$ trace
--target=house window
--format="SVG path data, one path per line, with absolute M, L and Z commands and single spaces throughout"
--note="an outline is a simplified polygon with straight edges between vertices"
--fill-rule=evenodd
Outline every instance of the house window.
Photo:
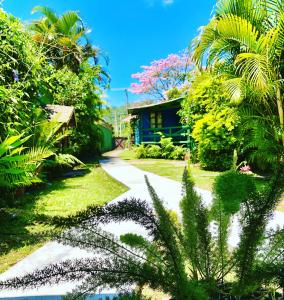
M 162 113 L 160 112 L 151 112 L 150 115 L 150 128 L 161 128 L 162 126 Z

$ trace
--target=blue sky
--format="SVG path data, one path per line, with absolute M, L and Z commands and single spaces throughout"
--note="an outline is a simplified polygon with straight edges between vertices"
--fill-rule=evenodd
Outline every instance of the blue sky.
M 108 69 L 112 78 L 111 88 L 128 88 L 133 81 L 131 74 L 139 72 L 141 65 L 147 65 L 153 60 L 165 57 L 171 53 L 176 53 L 187 47 L 192 38 L 196 36 L 200 26 L 207 24 L 210 19 L 215 0 L 80 0 L 4 0 L 3 5 L 4 9 L 25 21 L 39 16 L 30 14 L 33 7 L 37 5 L 49 6 L 57 12 L 61 13 L 67 10 L 74 10 L 78 11 L 88 27 L 92 29 L 90 36 L 92 43 L 102 49 L 110 57 L 110 63 Z M 116 106 L 125 103 L 125 96 L 123 91 L 107 91 L 108 98 L 107 99 L 112 106 Z M 138 96 L 130 95 L 130 101 L 136 100 Z

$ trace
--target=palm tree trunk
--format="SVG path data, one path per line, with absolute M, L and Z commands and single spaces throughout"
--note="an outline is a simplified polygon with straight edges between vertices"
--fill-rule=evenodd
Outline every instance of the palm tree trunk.
M 277 90 L 277 103 L 279 118 L 282 138 L 282 144 L 284 147 L 284 131 L 283 133 L 284 127 L 284 117 L 283 102 L 281 96 L 281 92 L 279 87 Z

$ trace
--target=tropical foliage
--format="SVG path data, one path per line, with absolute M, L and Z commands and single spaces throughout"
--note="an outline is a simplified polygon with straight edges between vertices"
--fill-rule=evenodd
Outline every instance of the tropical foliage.
M 92 46 L 87 38 L 88 31 L 77 13 L 71 11 L 59 16 L 49 8 L 43 7 L 36 7 L 33 12 L 40 12 L 45 16 L 41 19 L 34 21 L 28 29 L 17 19 L 2 10 L 0 12 L 0 30 L 2 38 L 1 47 L 0 106 L 1 111 L 0 120 L 1 166 L 1 188 L 12 188 L 29 185 L 44 178 L 41 173 L 47 171 L 44 165 L 57 164 L 73 165 L 81 162 L 72 155 L 87 153 L 92 154 L 99 151 L 100 141 L 100 132 L 96 123 L 101 119 L 102 93 L 101 88 L 107 84 L 108 77 L 102 66 L 98 64 L 98 51 Z M 50 117 L 45 108 L 45 104 L 53 104 L 74 106 L 76 115 L 77 125 L 74 130 L 63 130 L 62 123 L 48 121 Z M 95 64 L 90 61 L 91 56 L 95 59 Z
M 260 193 L 256 191 L 254 180 L 247 175 L 234 172 L 222 175 L 217 179 L 212 209 L 205 207 L 200 197 L 195 190 L 191 177 L 186 170 L 184 174 L 184 195 L 180 204 L 181 210 L 181 218 L 172 212 L 168 211 L 146 178 L 147 183 L 153 206 L 144 201 L 136 199 L 125 200 L 102 207 L 91 207 L 86 211 L 71 217 L 53 220 L 60 227 L 73 227 L 56 238 L 62 243 L 82 248 L 95 253 L 99 250 L 100 255 L 93 258 L 66 261 L 49 266 L 20 278 L 13 279 L 0 283 L 1 288 L 35 287 L 60 281 L 83 280 L 82 284 L 74 292 L 76 296 L 93 293 L 102 287 L 109 287 L 130 290 L 134 284 L 141 288 L 146 285 L 155 290 L 162 291 L 177 300 L 186 300 L 219 299 L 226 296 L 233 296 L 243 299 L 269 296 L 273 289 L 283 288 L 283 276 L 282 272 L 283 258 L 283 230 L 266 231 L 266 225 L 270 215 L 278 201 L 284 186 L 282 169 L 279 170 L 266 190 Z M 119 239 L 101 228 L 107 224 L 121 221 L 131 221 L 143 227 L 150 238 L 130 233 L 122 235 Z M 240 242 L 232 252 L 229 242 L 229 232 L 235 218 L 240 218 L 241 229 Z M 229 190 L 241 188 L 238 196 L 234 198 L 234 206 L 229 205 L 230 199 Z M 211 229 L 214 222 L 216 230 Z
M 46 77 L 45 93 L 43 95 L 45 102 L 62 105 L 73 106 L 76 113 L 76 127 L 70 134 L 70 149 L 66 149 L 66 151 L 79 154 L 86 153 L 94 153 L 98 150 L 100 138 L 98 126 L 96 126 L 96 122 L 102 118 L 101 109 L 103 102 L 101 98 L 102 96 L 102 92 L 99 86 L 98 79 L 100 75 L 100 66 L 92 66 L 85 62 L 81 66 L 81 70 L 79 74 L 77 74 L 69 70 L 65 67 L 50 74 L 50 76 Z M 98 84 L 94 84 L 95 81 Z
M 134 150 L 135 154 L 138 159 L 145 158 L 153 158 L 157 159 L 160 158 L 169 159 L 180 160 L 184 159 L 186 153 L 186 149 L 182 146 L 178 146 L 174 145 L 171 137 L 169 137 L 161 136 L 159 144 L 154 144 L 145 146 L 144 144 L 138 146 L 134 148 Z
M 217 3 L 216 13 L 208 25 L 203 27 L 200 34 L 193 43 L 193 59 L 200 67 L 206 60 L 206 65 L 212 69 L 215 75 L 224 78 L 223 86 L 229 96 L 230 103 L 239 106 L 241 115 L 246 125 L 243 135 L 250 137 L 244 141 L 245 144 L 250 143 L 254 160 L 257 158 L 270 164 L 273 160 L 270 154 L 272 144 L 282 146 L 273 148 L 273 157 L 279 159 L 283 155 L 283 126 L 284 122 L 283 111 L 283 84 L 282 80 L 283 74 L 283 14 L 284 10 L 282 2 L 277 0 L 263 0 L 259 1 L 251 0 L 222 0 Z M 266 154 L 260 156 L 261 152 Z
M 39 90 L 45 64 L 45 60 L 44 53 L 41 47 L 37 47 L 31 38 L 30 34 L 26 31 L 20 21 L 0 10 L 0 29 L 2 40 L 0 47 L 1 64 L 0 65 L 1 74 L 0 79 L 0 107 L 1 111 L 0 120 L 0 141 L 3 141 L 7 135 L 17 135 L 30 126 L 34 121 L 37 115 L 39 107 L 39 99 L 37 91 Z
M 69 11 L 60 16 L 57 15 L 54 11 L 47 7 L 37 6 L 31 11 L 34 13 L 40 12 L 44 16 L 42 19 L 34 21 L 29 28 L 34 32 L 33 39 L 44 46 L 47 52 L 47 57 L 57 68 L 61 68 L 67 66 L 75 72 L 79 72 L 80 66 L 84 59 L 93 55 L 95 58 L 97 53 L 92 47 L 87 38 L 88 29 L 84 25 L 82 20 L 77 13 L 73 11 Z M 80 42 L 85 39 L 85 46 L 81 46 Z
M 51 156 L 54 153 L 44 146 L 40 146 L 36 148 L 31 148 L 27 150 L 23 145 L 30 137 L 23 138 L 21 135 L 9 137 L 0 144 L 0 188 L 4 189 L 13 188 L 19 186 L 27 186 L 40 181 L 40 180 L 37 176 L 37 172 L 44 160 Z
M 191 135 L 197 145 L 198 158 L 202 167 L 209 170 L 226 170 L 231 168 L 233 161 L 233 153 L 240 143 L 240 137 L 238 140 L 236 132 L 239 122 L 239 118 L 237 110 L 233 107 L 229 105 L 229 99 L 228 95 L 222 86 L 224 80 L 220 77 L 215 77 L 209 72 L 203 72 L 194 75 L 190 88 L 182 103 L 182 108 L 179 113 L 182 119 L 182 122 L 192 128 Z

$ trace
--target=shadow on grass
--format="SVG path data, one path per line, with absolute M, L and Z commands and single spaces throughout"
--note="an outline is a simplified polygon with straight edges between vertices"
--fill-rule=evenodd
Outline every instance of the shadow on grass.
M 81 177 L 86 176 L 91 171 L 90 169 L 98 162 L 97 161 L 88 161 L 86 165 L 83 169 L 62 173 L 65 175 L 46 183 L 27 189 L 24 195 L 11 197 L 6 196 L 5 202 L 6 206 L 4 207 L 0 204 L 0 219 L 0 256 L 3 256 L 13 250 L 16 250 L 25 246 L 31 246 L 44 241 L 48 240 L 49 233 L 53 228 L 45 224 L 49 224 L 50 217 L 47 216 L 38 212 L 37 203 L 40 197 L 47 195 L 52 192 L 63 190 L 67 188 L 64 180 L 68 178 Z M 68 189 L 73 189 L 73 186 L 68 185 Z M 74 185 L 74 189 L 76 189 L 76 185 Z

